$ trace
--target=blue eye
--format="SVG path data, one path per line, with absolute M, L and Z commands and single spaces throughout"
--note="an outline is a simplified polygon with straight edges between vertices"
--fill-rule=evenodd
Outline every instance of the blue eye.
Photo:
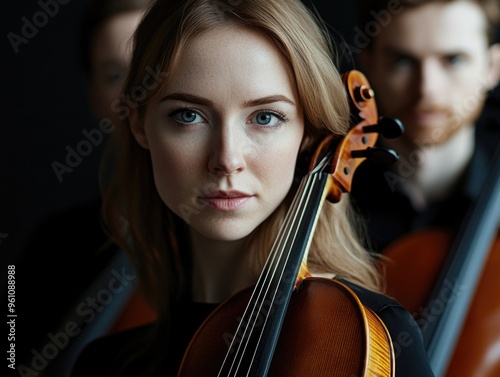
M 286 116 L 280 112 L 274 111 L 266 110 L 264 111 L 259 111 L 251 120 L 251 122 L 256 124 L 259 126 L 271 127 L 275 126 L 280 125 L 287 120 Z
M 176 122 L 183 124 L 188 124 L 201 123 L 204 121 L 201 115 L 195 110 L 187 108 L 181 108 L 183 109 L 178 109 L 168 114 L 168 116 L 173 118 Z
M 272 118 L 272 115 L 267 113 L 259 113 L 256 117 L 257 124 L 258 123 L 262 125 L 267 125 L 271 122 Z
M 451 54 L 444 57 L 444 58 L 448 65 L 458 65 L 464 62 L 465 60 L 464 56 L 461 54 Z
M 401 68 L 405 67 L 409 67 L 415 62 L 409 56 L 403 55 L 399 55 L 394 57 L 393 62 L 394 66 Z

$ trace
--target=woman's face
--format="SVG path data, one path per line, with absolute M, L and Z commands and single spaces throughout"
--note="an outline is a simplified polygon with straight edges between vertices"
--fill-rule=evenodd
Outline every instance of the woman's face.
M 238 240 L 248 235 L 274 211 L 287 195 L 293 179 L 296 160 L 304 133 L 304 120 L 292 72 L 280 51 L 264 35 L 233 26 L 214 29 L 195 38 L 184 50 L 164 92 L 148 106 L 143 118 L 133 114 L 131 118 L 132 130 L 139 144 L 150 151 L 156 187 L 165 204 L 199 233 L 213 240 Z

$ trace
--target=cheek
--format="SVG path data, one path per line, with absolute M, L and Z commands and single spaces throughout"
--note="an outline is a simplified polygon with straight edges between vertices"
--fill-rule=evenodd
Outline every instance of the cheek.
M 267 181 L 266 184 L 271 189 L 280 193 L 278 195 L 283 196 L 287 193 L 292 183 L 295 171 L 296 161 L 300 146 L 300 140 L 295 140 L 281 148 L 276 148 L 262 152 L 258 158 L 261 167 L 261 171 L 264 172 Z
M 174 146 L 156 141 L 150 142 L 149 146 L 151 155 L 155 185 L 160 196 L 167 206 L 176 211 L 172 207 L 173 203 L 180 203 L 183 193 L 187 193 L 194 186 L 192 182 L 196 175 L 195 164 L 196 154 L 191 154 L 185 149 L 178 149 Z
M 460 83 L 460 86 L 457 87 L 457 100 L 466 101 L 472 98 L 479 99 L 485 96 L 487 89 L 484 78 L 483 79 L 478 75 L 471 75 L 463 78 Z
M 469 123 L 473 123 L 480 114 L 486 98 L 486 88 L 476 81 L 477 82 L 471 82 L 465 83 L 455 91 L 456 95 L 453 104 L 453 110 L 455 117 L 463 119 L 463 122 Z
M 451 89 L 450 92 L 451 99 L 450 100 L 450 106 L 456 118 L 462 119 L 462 121 L 474 121 L 479 112 L 482 108 L 486 97 L 487 88 L 483 81 L 476 75 L 464 76 L 455 78 L 450 84 Z

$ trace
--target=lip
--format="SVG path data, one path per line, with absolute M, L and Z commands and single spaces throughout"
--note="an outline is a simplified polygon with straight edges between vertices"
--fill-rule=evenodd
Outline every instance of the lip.
M 422 110 L 418 111 L 414 111 L 413 118 L 416 123 L 423 125 L 429 125 L 441 124 L 446 121 L 446 114 L 444 111 L 428 110 Z
M 225 212 L 229 212 L 238 210 L 247 204 L 253 196 L 244 192 L 233 190 L 226 191 L 220 190 L 208 193 L 206 196 L 199 198 L 201 202 L 207 205 L 211 208 L 215 210 Z

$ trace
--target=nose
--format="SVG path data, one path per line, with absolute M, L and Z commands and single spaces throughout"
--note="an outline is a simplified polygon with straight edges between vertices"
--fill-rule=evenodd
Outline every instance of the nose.
M 219 175 L 230 175 L 242 171 L 245 167 L 245 163 L 243 135 L 242 136 L 236 127 L 231 127 L 227 125 L 223 125 L 216 130 L 213 135 L 211 150 L 209 160 L 209 168 L 210 172 Z
M 444 73 L 440 64 L 437 60 L 432 59 L 430 60 L 424 60 L 421 64 L 420 68 L 419 87 L 420 95 L 424 98 L 428 99 L 432 102 L 439 99 L 441 93 L 446 89 L 443 81 L 444 77 Z

